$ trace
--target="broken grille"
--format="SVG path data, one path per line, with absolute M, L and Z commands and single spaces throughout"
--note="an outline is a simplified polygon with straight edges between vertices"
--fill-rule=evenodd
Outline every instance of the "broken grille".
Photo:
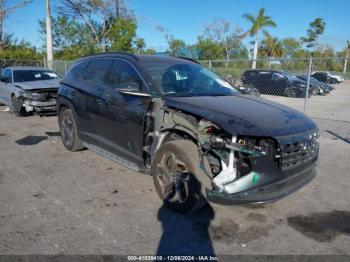
M 39 91 L 38 93 L 42 94 L 41 95 L 40 99 L 38 100 L 43 101 L 47 101 L 53 99 L 57 99 L 58 95 L 57 93 L 57 89 L 53 89 L 51 90 L 47 90 Z
M 280 142 L 280 153 L 281 157 L 280 164 L 280 168 L 283 170 L 289 170 L 295 168 L 304 164 L 316 158 L 318 153 L 319 141 L 319 137 L 318 132 L 311 132 L 306 134 L 288 139 Z

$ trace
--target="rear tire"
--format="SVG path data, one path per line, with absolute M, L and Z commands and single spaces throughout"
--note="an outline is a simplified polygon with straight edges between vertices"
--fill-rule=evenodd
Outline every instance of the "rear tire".
M 14 94 L 11 98 L 12 109 L 15 115 L 15 116 L 19 117 L 23 117 L 28 116 L 28 113 L 23 106 L 24 100 L 20 98 L 17 98 Z
M 79 139 L 77 131 L 77 127 L 75 119 L 73 113 L 71 109 L 65 108 L 67 109 L 60 110 L 58 118 L 61 137 L 63 144 L 67 150 L 74 152 L 77 151 L 82 150 L 84 147 L 81 140 Z
M 159 196 L 163 201 L 165 207 L 180 213 L 190 213 L 200 209 L 207 203 L 205 196 L 205 187 L 209 187 L 203 181 L 205 175 L 200 166 L 200 159 L 196 145 L 190 141 L 184 140 L 176 140 L 165 143 L 161 146 L 156 153 L 152 165 L 152 172 L 154 185 Z M 206 162 L 204 168 L 208 168 L 209 164 Z
M 296 91 L 295 90 L 291 88 L 287 88 L 285 91 L 285 96 L 290 97 L 296 97 Z

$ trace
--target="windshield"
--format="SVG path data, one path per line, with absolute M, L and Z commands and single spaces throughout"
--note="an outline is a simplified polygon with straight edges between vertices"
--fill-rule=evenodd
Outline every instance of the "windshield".
M 58 79 L 58 75 L 55 73 L 51 71 L 37 70 L 14 70 L 13 72 L 14 78 L 14 82 L 25 82 L 32 81 L 47 80 Z
M 143 63 L 146 69 L 163 94 L 167 96 L 219 96 L 232 95 L 238 92 L 229 83 L 213 72 L 198 64 L 163 61 L 144 61 Z

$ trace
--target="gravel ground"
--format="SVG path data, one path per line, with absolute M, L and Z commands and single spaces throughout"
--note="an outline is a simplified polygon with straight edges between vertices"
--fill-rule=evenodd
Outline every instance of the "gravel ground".
M 307 104 L 308 113 L 318 124 L 321 131 L 321 149 L 317 177 L 307 186 L 287 198 L 272 204 L 257 207 L 247 206 L 221 206 L 212 204 L 199 212 L 189 216 L 175 214 L 165 209 L 156 194 L 151 177 L 136 173 L 103 158 L 88 150 L 72 153 L 65 150 L 60 140 L 56 117 L 37 117 L 17 118 L 10 112 L 4 112 L 5 106 L 0 108 L 0 254 L 116 254 L 123 255 L 167 253 L 176 254 L 183 253 L 192 254 L 213 253 L 217 255 L 232 254 L 252 254 L 256 255 L 289 254 L 350 254 L 350 175 L 350 82 L 338 85 L 330 95 L 323 97 L 312 97 Z M 301 99 L 269 98 L 300 109 L 303 105 Z

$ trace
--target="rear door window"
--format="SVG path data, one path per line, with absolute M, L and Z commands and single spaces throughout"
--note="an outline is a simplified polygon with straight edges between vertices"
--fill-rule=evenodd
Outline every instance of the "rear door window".
M 87 67 L 82 74 L 82 80 L 83 80 L 91 84 L 102 85 L 107 86 L 109 82 L 109 73 L 112 69 L 113 61 L 112 59 L 97 59 L 90 62 Z
M 76 65 L 71 69 L 70 70 L 67 74 L 64 80 L 67 82 L 71 82 L 77 80 L 82 80 L 84 75 L 85 71 L 86 68 L 89 63 L 89 61 L 84 61 Z
M 135 89 L 137 86 L 140 91 L 144 90 L 144 85 L 142 80 L 139 74 L 133 66 L 126 62 L 121 60 L 115 60 L 113 68 L 111 75 L 109 86 L 113 89 Z

